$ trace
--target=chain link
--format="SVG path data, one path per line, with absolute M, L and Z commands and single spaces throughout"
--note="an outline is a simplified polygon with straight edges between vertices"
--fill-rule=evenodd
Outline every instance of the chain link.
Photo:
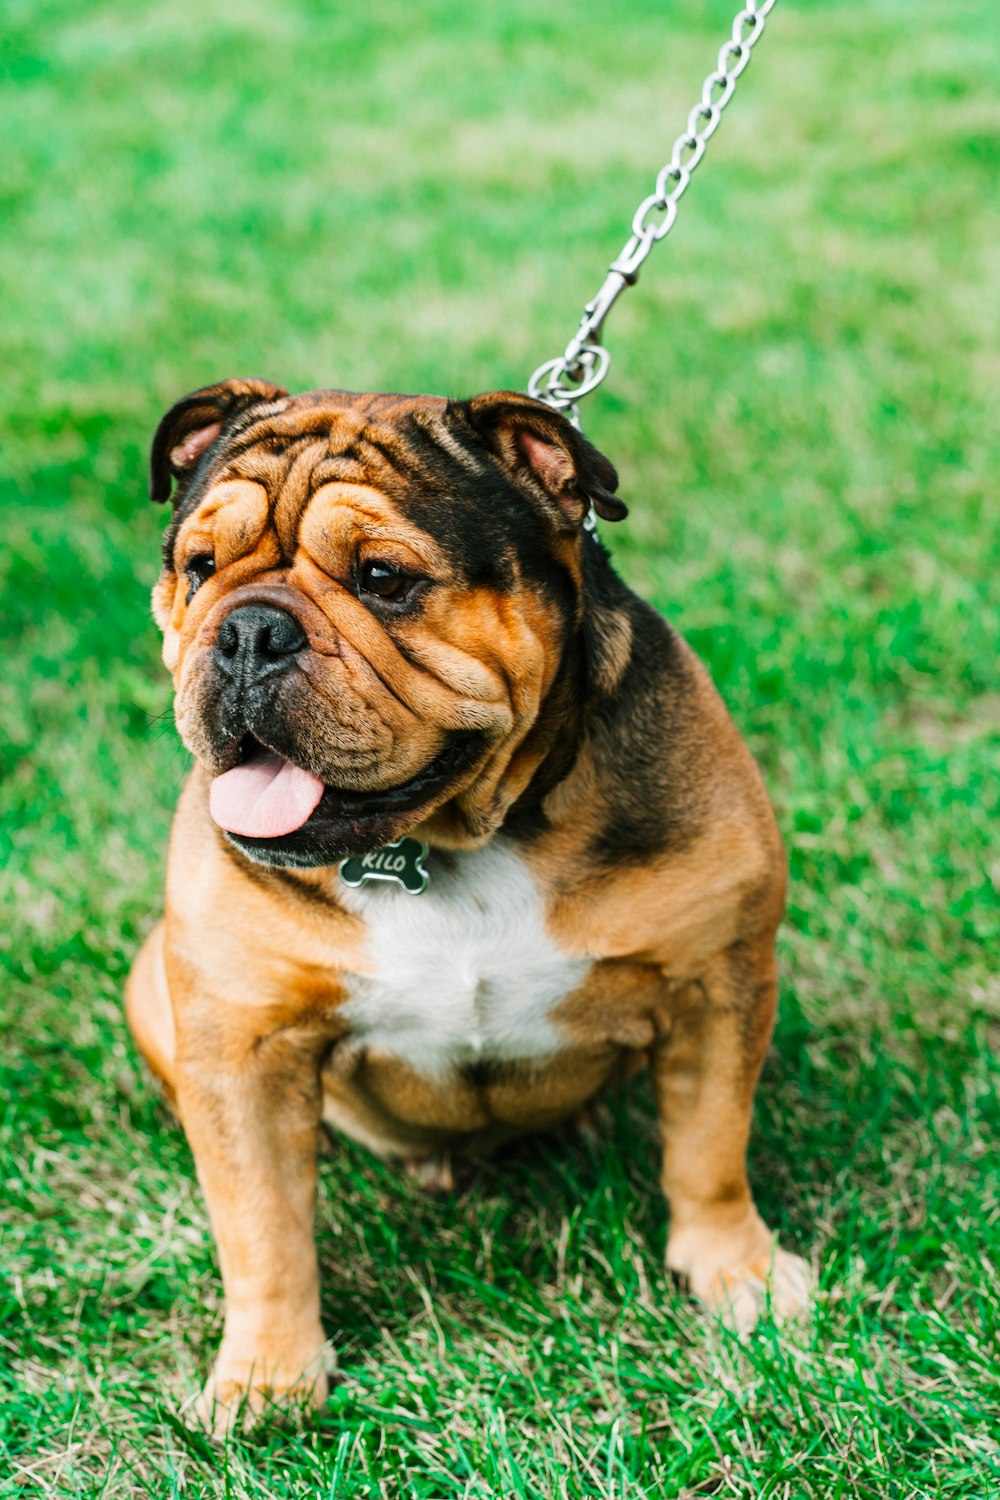
M 700 99 L 689 112 L 686 128 L 675 140 L 670 158 L 657 175 L 653 192 L 640 203 L 633 218 L 630 236 L 611 265 L 597 295 L 587 304 L 578 329 L 561 356 L 546 361 L 533 372 L 527 392 L 565 414 L 579 428 L 578 401 L 601 385 L 610 367 L 610 356 L 601 340 L 605 319 L 624 289 L 636 283 L 640 269 L 656 244 L 667 236 L 676 221 L 678 205 L 735 90 L 736 82 L 747 66 L 776 0 L 748 0 L 733 22 L 730 39 L 720 48 L 715 69 L 705 78 Z

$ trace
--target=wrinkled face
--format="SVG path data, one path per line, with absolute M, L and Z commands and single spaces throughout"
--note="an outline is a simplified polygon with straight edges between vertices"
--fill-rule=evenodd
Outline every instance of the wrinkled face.
M 211 814 L 238 847 L 262 863 L 307 866 L 330 864 L 417 829 L 453 846 L 481 842 L 493 832 L 545 756 L 556 728 L 546 712 L 578 620 L 582 518 L 589 503 L 578 470 L 596 461 L 605 482 L 614 471 L 559 418 L 520 397 L 486 397 L 460 405 L 433 398 L 354 397 L 334 391 L 293 398 L 260 383 L 228 382 L 181 403 L 164 419 L 154 447 L 154 495 L 166 485 L 165 463 L 180 481 L 153 606 L 176 687 L 175 718 L 185 743 L 212 775 Z M 593 478 L 610 506 L 619 503 Z

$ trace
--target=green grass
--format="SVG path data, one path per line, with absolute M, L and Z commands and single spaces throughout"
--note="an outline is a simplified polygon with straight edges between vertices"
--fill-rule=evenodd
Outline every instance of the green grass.
M 707 661 L 764 768 L 792 854 L 781 1019 L 758 1103 L 751 1167 L 764 1213 L 819 1266 L 823 1291 L 812 1328 L 795 1340 L 766 1327 L 743 1349 L 685 1305 L 661 1271 L 665 1229 L 648 1097 L 617 1101 L 602 1139 L 530 1144 L 474 1174 L 453 1200 L 433 1201 L 346 1145 L 323 1166 L 319 1227 L 325 1313 L 342 1374 L 320 1423 L 212 1445 L 178 1416 L 205 1371 L 220 1327 L 220 1285 L 188 1149 L 132 1052 L 119 1005 L 129 959 L 157 911 L 170 812 L 185 770 L 147 604 L 163 517 L 144 502 L 145 449 L 161 411 L 187 389 L 230 374 L 261 374 L 289 384 L 467 392 L 522 382 L 569 335 L 729 27 L 729 5 L 639 0 L 548 7 L 388 0 L 374 11 L 310 0 L 178 0 L 169 6 L 7 0 L 0 91 L 3 358 L 0 713 L 4 1179 L 0 1495 L 163 1496 L 677 1497 L 986 1497 L 1000 1495 L 999 1016 L 989 822 L 997 815 L 997 528 L 1000 222 L 1000 34 L 990 0 L 783 0 L 668 240 L 613 317 L 613 378 L 586 413 L 589 434 L 619 463 L 632 518 L 606 534 L 627 577 L 670 615 Z

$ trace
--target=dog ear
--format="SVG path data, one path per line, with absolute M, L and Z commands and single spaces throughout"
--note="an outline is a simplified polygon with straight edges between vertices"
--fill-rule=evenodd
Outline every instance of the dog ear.
M 197 390 L 174 405 L 161 420 L 152 443 L 150 466 L 150 498 L 159 504 L 169 499 L 172 475 L 183 482 L 190 477 L 198 461 L 219 437 L 223 429 L 234 416 L 253 405 L 286 397 L 289 393 L 282 387 L 257 379 L 233 379 Z
M 450 405 L 449 410 L 459 411 L 484 441 L 512 479 L 536 497 L 542 497 L 562 530 L 574 530 L 583 522 L 591 506 L 604 520 L 619 521 L 627 515 L 627 506 L 615 495 L 619 478 L 613 465 L 562 415 L 541 402 L 512 392 L 495 392 Z

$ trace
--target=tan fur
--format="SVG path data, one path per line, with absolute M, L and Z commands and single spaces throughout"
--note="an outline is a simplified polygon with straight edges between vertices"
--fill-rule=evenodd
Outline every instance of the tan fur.
M 176 535 L 175 566 L 156 586 L 155 609 L 178 690 L 177 723 L 205 764 L 196 765 L 180 801 L 169 854 L 166 915 L 137 958 L 126 995 L 129 1023 L 144 1054 L 174 1100 L 191 1144 L 217 1242 L 226 1295 L 226 1329 L 201 1412 L 223 1426 L 242 1399 L 256 1410 L 275 1392 L 321 1399 L 325 1388 L 313 1219 L 317 1144 L 324 1118 L 381 1154 L 418 1162 L 447 1147 L 476 1154 L 519 1134 L 571 1119 L 610 1082 L 649 1058 L 664 1142 L 663 1185 L 672 1209 L 667 1259 L 705 1302 L 752 1322 L 771 1275 L 776 1307 L 793 1312 L 808 1296 L 802 1263 L 775 1248 L 753 1205 L 744 1164 L 754 1086 L 774 1021 L 774 936 L 783 906 L 785 874 L 780 840 L 758 773 L 709 680 L 692 659 L 690 718 L 698 726 L 689 797 L 699 810 L 697 837 L 646 862 L 609 871 L 588 858 L 606 797 L 588 747 L 542 805 L 548 826 L 523 855 L 543 902 L 546 927 L 560 952 L 596 961 L 551 1017 L 565 1048 L 544 1064 L 509 1064 L 480 1080 L 423 1078 L 397 1058 L 360 1047 L 343 1018 L 344 974 L 366 973 L 365 924 L 339 901 L 337 870 L 269 870 L 249 864 L 211 822 L 207 805 L 212 766 L 199 736 L 213 640 L 235 599 L 271 600 L 294 612 L 308 634 L 313 687 L 326 715 L 353 704 L 330 763 L 355 785 L 394 785 L 428 762 L 448 725 L 486 724 L 492 737 L 489 751 L 415 830 L 437 846 L 463 848 L 489 838 L 559 737 L 563 711 L 548 704 L 556 665 L 555 622 L 545 600 L 526 586 L 507 595 L 447 588 L 448 556 L 394 502 L 392 465 L 375 450 L 365 464 L 335 462 L 338 442 L 358 441 L 377 418 L 381 442 L 391 441 L 393 412 L 418 410 L 434 421 L 442 403 L 408 404 L 376 397 L 352 410 L 321 394 L 268 419 L 266 432 L 290 440 L 284 453 L 259 443 L 229 463 Z M 353 551 L 376 538 L 402 560 L 415 555 L 444 580 L 437 602 L 405 633 L 405 656 L 344 584 Z M 600 686 L 610 692 L 628 665 L 630 621 L 608 618 Z M 201 549 L 226 564 L 186 605 L 183 568 Z

